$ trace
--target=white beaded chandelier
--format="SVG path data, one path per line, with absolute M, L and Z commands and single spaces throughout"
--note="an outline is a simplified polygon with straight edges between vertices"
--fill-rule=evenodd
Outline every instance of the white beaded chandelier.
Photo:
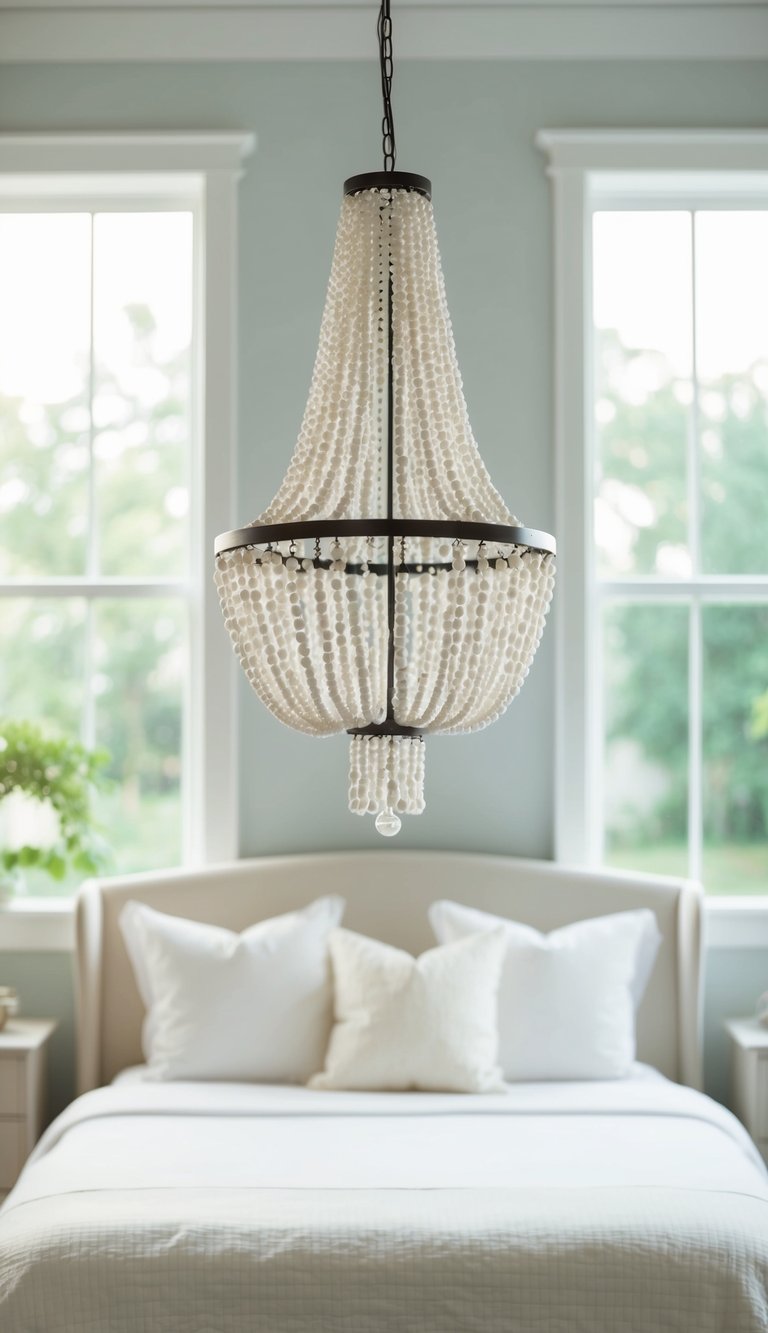
M 399 832 L 401 815 L 424 810 L 424 734 L 472 732 L 496 720 L 520 690 L 540 640 L 554 584 L 554 538 L 522 526 L 493 487 L 471 432 L 453 341 L 427 178 L 395 171 L 395 146 L 390 97 L 392 60 L 389 0 L 381 0 L 379 35 L 384 111 L 384 171 L 352 177 L 345 187 L 316 362 L 300 434 L 283 483 L 270 506 L 248 527 L 223 534 L 216 541 L 216 581 L 227 628 L 248 679 L 265 706 L 284 724 L 313 736 L 350 733 L 349 810 L 377 815 L 375 828 L 387 837 Z

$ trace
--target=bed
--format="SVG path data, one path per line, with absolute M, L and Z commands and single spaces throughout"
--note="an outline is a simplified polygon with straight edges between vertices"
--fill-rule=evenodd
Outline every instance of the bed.
M 658 1333 L 751 1333 L 768 1329 L 768 1178 L 754 1146 L 733 1116 L 699 1092 L 700 897 L 686 882 L 582 871 L 508 858 L 385 851 L 266 859 L 211 869 L 91 883 L 78 908 L 80 1097 L 50 1126 L 0 1214 L 0 1328 L 9 1333 L 418 1333 Z M 331 891 L 348 901 L 345 925 L 416 953 L 433 945 L 426 908 L 442 896 L 549 930 L 578 920 L 640 906 L 653 908 L 664 940 L 638 1018 L 638 1059 L 627 1079 L 602 1082 L 520 1083 L 499 1094 L 321 1092 L 302 1087 L 215 1083 L 146 1083 L 140 1078 L 142 1008 L 116 921 L 124 904 L 134 898 L 166 912 L 239 929 Z

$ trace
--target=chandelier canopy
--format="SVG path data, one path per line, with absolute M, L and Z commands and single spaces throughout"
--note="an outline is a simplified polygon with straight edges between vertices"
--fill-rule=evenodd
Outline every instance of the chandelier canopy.
M 474 731 L 496 720 L 520 690 L 541 637 L 554 583 L 554 538 L 521 525 L 491 483 L 470 428 L 452 334 L 427 178 L 395 170 L 395 144 L 389 95 L 392 75 L 389 0 L 382 0 L 379 31 L 384 107 L 384 170 L 346 180 L 315 367 L 300 434 L 284 480 L 271 504 L 250 526 L 220 535 L 216 542 L 216 581 L 227 628 L 249 681 L 266 707 L 284 724 L 313 736 L 350 733 L 349 807 L 356 814 L 376 813 L 379 833 L 396 834 L 402 816 L 424 810 L 424 735 Z

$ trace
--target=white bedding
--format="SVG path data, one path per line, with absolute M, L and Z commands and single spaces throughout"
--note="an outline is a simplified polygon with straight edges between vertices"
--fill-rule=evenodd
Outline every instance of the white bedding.
M 500 1095 L 334 1093 L 254 1085 L 142 1083 L 134 1076 L 80 1098 L 49 1128 L 0 1215 L 0 1327 L 4 1333 L 399 1333 L 652 1333 L 670 1329 L 704 1333 L 764 1333 L 768 1328 L 768 1178 L 754 1147 L 737 1121 L 719 1105 L 638 1065 L 630 1079 L 605 1083 L 521 1084 Z

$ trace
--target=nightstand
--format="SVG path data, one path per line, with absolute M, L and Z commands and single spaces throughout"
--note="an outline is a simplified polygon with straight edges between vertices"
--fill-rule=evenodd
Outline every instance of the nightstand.
M 725 1025 L 731 1039 L 732 1051 L 732 1086 L 733 1108 L 753 1138 L 764 1158 L 768 1163 L 768 1028 L 754 1018 L 729 1020 Z
M 44 1019 L 10 1019 L 0 1034 L 0 1201 L 11 1188 L 42 1131 L 45 1092 L 46 1044 L 57 1026 L 56 1021 Z

